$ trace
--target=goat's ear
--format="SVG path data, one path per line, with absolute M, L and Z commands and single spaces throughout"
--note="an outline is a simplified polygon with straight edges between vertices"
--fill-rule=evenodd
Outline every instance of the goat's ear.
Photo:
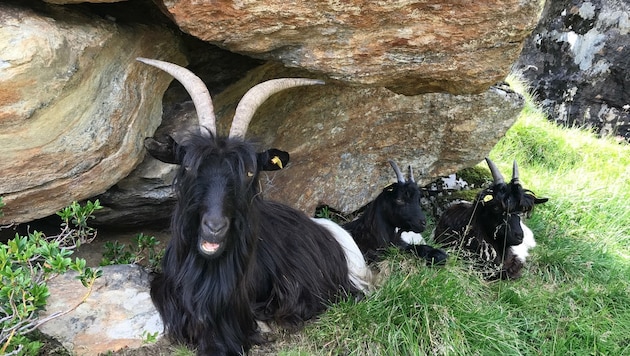
M 176 164 L 180 164 L 180 162 L 177 158 L 178 145 L 176 141 L 169 135 L 163 135 L 159 139 L 152 137 L 145 138 L 144 145 L 151 156 L 165 163 Z
M 258 166 L 261 171 L 270 171 L 279 170 L 283 168 L 288 164 L 290 156 L 288 152 L 273 148 L 266 151 L 257 154 Z
M 482 205 L 484 205 L 494 200 L 494 196 L 489 192 L 486 192 L 480 196 Z
M 535 198 L 534 200 L 534 204 L 540 204 L 545 203 L 550 199 L 548 198 Z

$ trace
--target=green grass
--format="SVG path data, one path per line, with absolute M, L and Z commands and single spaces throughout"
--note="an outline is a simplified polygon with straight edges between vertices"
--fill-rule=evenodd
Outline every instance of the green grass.
M 528 102 L 519 119 L 489 155 L 507 177 L 510 173 L 512 160 L 519 162 L 521 182 L 540 196 L 549 197 L 550 201 L 537 207 L 527 224 L 534 231 L 538 244 L 534 250 L 523 277 L 516 281 L 485 282 L 454 255 L 444 268 L 427 268 L 423 262 L 393 252 L 383 270 L 391 273 L 382 287 L 359 302 L 349 301 L 332 306 L 328 312 L 306 327 L 301 343 L 285 353 L 292 354 L 298 349 L 316 355 L 630 355 L 630 145 L 620 143 L 612 138 L 599 138 L 585 130 L 561 128 L 547 121 L 528 95 Z

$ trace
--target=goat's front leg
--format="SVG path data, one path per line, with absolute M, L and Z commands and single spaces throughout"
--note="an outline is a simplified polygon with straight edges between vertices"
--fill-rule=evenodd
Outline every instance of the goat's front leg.
M 441 249 L 434 248 L 428 245 L 415 245 L 407 244 L 403 242 L 406 246 L 402 247 L 402 250 L 411 252 L 427 261 L 427 265 L 431 266 L 436 265 L 444 265 L 448 257 L 447 253 Z
M 402 239 L 402 232 L 398 231 L 394 240 L 393 239 L 393 244 L 402 251 L 411 252 L 427 261 L 427 265 L 431 266 L 436 265 L 444 265 L 448 256 L 446 252 L 440 249 L 437 249 L 425 244 L 410 244 Z

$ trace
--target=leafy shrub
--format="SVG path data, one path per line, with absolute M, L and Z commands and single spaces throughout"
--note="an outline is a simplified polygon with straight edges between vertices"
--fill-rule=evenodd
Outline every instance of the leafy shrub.
M 53 314 L 45 319 L 38 319 L 38 312 L 44 308 L 50 294 L 46 283 L 52 278 L 69 270 L 78 271 L 77 277 L 88 290 L 88 296 L 95 280 L 101 275 L 101 271 L 87 268 L 85 260 L 77 258 L 73 261 L 70 257 L 75 247 L 95 237 L 95 230 L 87 226 L 87 221 L 94 211 L 101 208 L 98 199 L 95 203 L 89 202 L 83 207 L 76 202 L 57 213 L 62 219 L 60 234 L 49 237 L 38 231 L 30 232 L 25 236 L 16 235 L 6 243 L 0 243 L 0 355 L 36 355 L 42 344 L 37 341 L 30 340 L 26 335 L 45 322 L 66 313 L 61 312 Z
M 133 240 L 131 245 L 127 246 L 116 241 L 105 243 L 105 251 L 100 265 L 103 266 L 117 264 L 141 264 L 151 270 L 158 270 L 164 250 L 158 248 L 159 242 L 154 236 L 147 236 L 140 232 Z

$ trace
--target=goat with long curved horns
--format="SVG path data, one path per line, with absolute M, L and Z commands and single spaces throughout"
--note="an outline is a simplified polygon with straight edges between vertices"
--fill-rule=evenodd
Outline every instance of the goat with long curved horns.
M 521 220 L 530 213 L 535 205 L 545 203 L 548 198 L 537 198 L 533 192 L 522 187 L 520 182 L 517 164 L 514 160 L 511 182 L 507 183 L 495 164 L 490 159 L 485 158 L 493 178 L 493 182 L 491 186 L 479 192 L 476 198 L 472 203 L 464 202 L 456 204 L 448 208 L 439 219 L 434 234 L 435 241 L 449 248 L 465 251 L 477 262 L 480 270 L 487 279 L 516 279 L 520 277 L 530 249 L 536 245 L 533 233 Z
M 256 323 L 273 321 L 284 327 L 296 327 L 324 310 L 328 304 L 346 296 L 359 296 L 369 284 L 365 261 L 356 259 L 357 248 L 349 234 L 342 230 L 320 225 L 298 210 L 261 198 L 258 181 L 259 170 L 280 164 L 277 157 L 268 151 L 258 155 L 254 144 L 244 139 L 250 121 L 259 105 L 276 92 L 296 86 L 322 84 L 319 80 L 296 78 L 275 79 L 256 85 L 246 93 L 238 104 L 228 137 L 218 135 L 211 98 L 203 82 L 188 70 L 174 64 L 150 59 L 138 58 L 142 62 L 164 70 L 181 82 L 190 95 L 197 111 L 201 133 L 191 135 L 180 144 L 172 140 L 163 145 L 148 139 L 146 146 L 150 153 L 162 161 L 180 164 L 174 184 L 177 200 L 171 223 L 172 238 L 167 246 L 162 265 L 162 271 L 151 281 L 151 296 L 164 322 L 166 334 L 174 341 L 196 347 L 199 355 L 239 355 L 247 352 L 252 345 L 263 341 Z

